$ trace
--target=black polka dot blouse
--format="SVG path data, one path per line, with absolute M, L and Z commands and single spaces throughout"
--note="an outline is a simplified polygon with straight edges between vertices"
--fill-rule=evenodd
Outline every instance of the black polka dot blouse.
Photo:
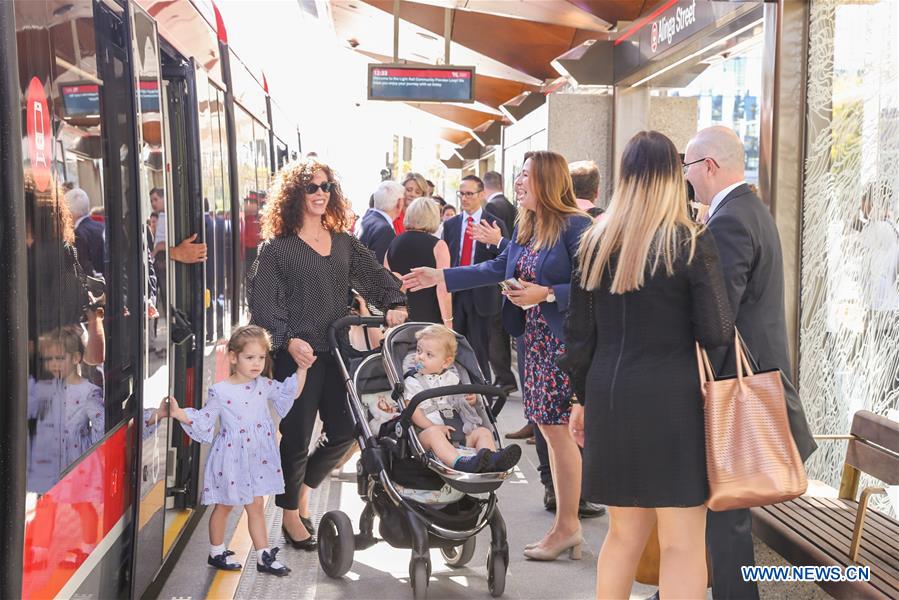
M 265 241 L 260 245 L 258 256 L 248 275 L 248 303 L 251 313 L 251 322 L 265 328 L 272 336 L 273 350 L 286 349 L 290 339 L 299 338 L 309 343 L 316 352 L 325 352 L 329 350 L 327 338 L 328 327 L 336 320 L 347 315 L 351 289 L 358 291 L 366 301 L 383 310 L 407 304 L 399 280 L 376 260 L 372 252 L 354 237 L 346 233 L 331 233 L 332 245 L 330 256 L 322 256 L 295 234 Z

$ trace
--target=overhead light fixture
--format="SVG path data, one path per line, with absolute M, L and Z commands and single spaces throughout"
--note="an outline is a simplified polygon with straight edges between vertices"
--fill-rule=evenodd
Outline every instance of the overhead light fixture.
M 591 39 L 569 50 L 551 61 L 552 67 L 561 75 L 569 80 L 575 87 L 593 85 L 614 85 L 614 66 L 613 51 L 614 43 L 610 40 L 599 40 Z
M 517 122 L 529 113 L 545 103 L 546 99 L 545 94 L 526 91 L 499 106 L 499 110 L 513 123 Z

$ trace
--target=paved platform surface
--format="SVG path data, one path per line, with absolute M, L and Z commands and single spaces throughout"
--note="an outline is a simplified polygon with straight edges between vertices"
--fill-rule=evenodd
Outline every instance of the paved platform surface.
M 593 598 L 596 572 L 596 558 L 608 528 L 608 516 L 581 521 L 587 545 L 582 561 L 573 561 L 566 558 L 548 563 L 529 561 L 521 555 L 524 545 L 540 538 L 552 523 L 553 515 L 542 508 L 543 487 L 539 482 L 535 446 L 522 444 L 523 456 L 515 473 L 498 491 L 499 505 L 508 527 L 510 559 L 505 598 L 527 600 L 584 600 Z M 271 543 L 282 548 L 281 559 L 293 569 L 288 577 L 280 578 L 258 574 L 253 566 L 255 554 L 251 552 L 248 569 L 244 569 L 235 597 L 243 599 L 342 600 L 400 600 L 412 597 L 408 577 L 409 550 L 395 549 L 383 542 L 355 554 L 354 566 L 343 579 L 329 579 L 319 568 L 317 553 L 295 550 L 286 546 L 280 527 L 280 513 L 271 502 L 266 510 Z M 489 544 L 489 530 L 479 533 L 475 556 L 467 566 L 456 570 L 446 566 L 438 551 L 432 551 L 432 574 L 429 584 L 429 599 L 489 598 L 486 574 L 486 549 Z M 215 571 L 205 565 L 208 544 L 205 522 L 199 525 L 160 595 L 164 599 L 205 598 Z M 356 492 L 354 458 L 317 490 L 312 502 L 313 521 L 317 523 L 325 512 L 339 508 L 348 514 L 356 529 L 363 505 Z M 794 585 L 770 584 L 762 587 L 762 598 L 796 598 L 818 600 L 829 597 L 813 584 Z M 514 394 L 498 418 L 501 432 L 517 430 L 524 423 L 520 395 Z M 757 564 L 782 564 L 782 559 L 760 544 Z M 655 587 L 635 584 L 630 598 L 643 600 L 654 593 Z M 233 511 L 230 527 L 235 527 L 238 513 Z

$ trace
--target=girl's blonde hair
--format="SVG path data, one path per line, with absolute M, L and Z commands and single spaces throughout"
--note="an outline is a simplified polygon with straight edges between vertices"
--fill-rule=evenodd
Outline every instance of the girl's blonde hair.
M 458 347 L 458 343 L 454 332 L 443 325 L 435 324 L 426 327 L 416 333 L 416 340 L 427 339 L 435 340 L 441 345 L 447 356 L 455 359 Z
M 530 183 L 536 197 L 536 211 L 523 210 L 519 212 L 517 242 L 522 246 L 532 241 L 534 250 L 552 246 L 559 240 L 566 225 L 568 217 L 575 215 L 587 215 L 577 207 L 567 161 L 562 155 L 549 151 L 534 151 L 525 154 L 524 159 L 531 161 Z
M 674 145 L 669 138 L 656 131 L 644 131 L 635 135 L 624 148 L 619 170 L 619 180 L 604 220 L 594 223 L 583 235 L 578 253 L 581 286 L 589 291 L 598 288 L 605 271 L 612 275 L 610 293 L 621 294 L 640 289 L 644 284 L 647 271 L 653 276 L 662 262 L 669 275 L 673 274 L 675 263 L 688 243 L 687 263 L 692 260 L 700 227 L 690 219 L 681 160 Z
M 263 328 L 257 325 L 246 325 L 241 326 L 234 330 L 228 342 L 227 350 L 236 354 L 242 352 L 247 344 L 251 342 L 258 342 L 267 352 L 271 352 L 271 338 L 269 333 Z
M 422 196 L 412 201 L 405 211 L 404 226 L 406 230 L 415 230 L 422 231 L 433 234 L 437 231 L 441 222 L 439 208 L 436 201 L 429 197 Z

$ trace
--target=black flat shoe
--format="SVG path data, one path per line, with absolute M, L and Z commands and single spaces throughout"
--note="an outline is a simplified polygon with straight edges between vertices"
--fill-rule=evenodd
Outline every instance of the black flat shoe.
M 316 533 L 316 529 L 311 519 L 306 517 L 300 516 L 300 520 L 309 533 L 314 536 Z
M 578 512 L 579 518 L 592 518 L 599 517 L 606 514 L 606 507 L 600 504 L 594 503 L 581 499 L 579 503 Z
M 235 554 L 233 551 L 225 550 L 222 554 L 215 556 L 208 556 L 207 563 L 214 568 L 226 571 L 238 571 L 242 569 L 242 565 L 238 563 L 229 563 L 226 558 Z
M 282 524 L 282 531 L 286 542 L 296 549 L 311 551 L 315 550 L 317 547 L 317 538 L 313 535 L 304 540 L 294 540 L 286 529 Z
M 281 577 L 281 576 L 285 576 L 291 572 L 291 569 L 284 565 L 279 563 L 278 566 L 273 566 L 276 562 L 276 556 L 280 549 L 277 547 L 273 547 L 270 552 L 263 551 L 261 557 L 262 563 L 257 562 L 257 571 L 270 574 Z

